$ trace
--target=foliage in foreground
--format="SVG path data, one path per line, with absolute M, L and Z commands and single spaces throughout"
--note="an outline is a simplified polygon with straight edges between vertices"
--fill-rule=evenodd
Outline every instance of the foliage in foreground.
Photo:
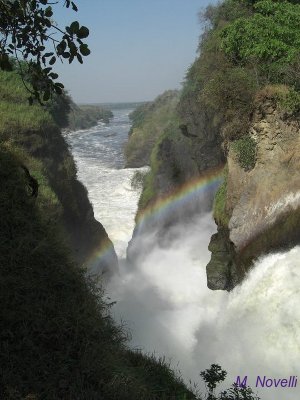
M 255 395 L 250 387 L 243 386 L 239 386 L 235 383 L 228 389 L 224 391 L 217 395 L 216 396 L 215 392 L 217 385 L 225 380 L 227 372 L 221 368 L 218 364 L 212 364 L 210 368 L 205 370 L 200 373 L 200 375 L 203 379 L 206 385 L 207 390 L 207 394 L 206 399 L 209 400 L 260 400 L 258 396 Z
M 40 102 L 49 100 L 53 93 L 62 94 L 63 83 L 57 82 L 58 74 L 53 71 L 53 66 L 58 60 L 62 61 L 66 58 L 71 64 L 75 59 L 83 64 L 83 56 L 88 56 L 90 52 L 88 45 L 82 41 L 89 36 L 89 31 L 87 27 L 81 26 L 78 21 L 74 21 L 69 26 L 63 27 L 59 27 L 53 20 L 54 10 L 53 6 L 60 2 L 51 2 L 47 0 L 16 0 L 12 1 L 0 0 L 0 70 L 11 70 L 12 66 L 10 56 L 15 57 L 19 61 L 25 59 L 28 63 L 25 70 L 21 67 L 19 71 L 24 85 L 30 94 L 30 99 L 31 104 L 35 98 Z M 71 0 L 61 1 L 66 8 L 71 8 L 77 12 L 77 5 Z M 31 85 L 27 85 L 25 77 L 30 76 Z

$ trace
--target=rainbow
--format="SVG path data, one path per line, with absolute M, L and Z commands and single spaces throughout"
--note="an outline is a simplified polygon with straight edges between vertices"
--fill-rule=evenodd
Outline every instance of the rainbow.
M 138 227 L 153 218 L 157 220 L 163 217 L 166 213 L 172 213 L 177 210 L 175 209 L 184 208 L 187 203 L 200 198 L 207 193 L 215 191 L 223 180 L 223 174 L 224 166 L 214 169 L 203 175 L 193 178 L 171 192 L 167 193 L 138 213 L 136 221 Z
M 115 272 L 113 271 L 108 271 L 108 267 L 112 262 L 115 256 L 113 245 L 111 241 L 107 238 L 102 242 L 100 243 L 99 247 L 94 250 L 90 255 L 84 266 L 87 272 L 92 275 L 98 276 L 105 272 Z M 99 271 L 99 263 L 103 266 L 107 266 L 107 268 L 102 271 Z
M 197 200 L 207 193 L 211 193 L 217 189 L 223 179 L 223 166 L 210 171 L 204 175 L 199 176 L 186 182 L 181 186 L 169 193 L 164 195 L 141 211 L 139 213 L 136 219 L 136 229 L 139 230 L 142 225 L 151 221 L 155 222 L 161 219 L 166 215 L 171 215 L 180 208 L 184 208 L 188 203 Z M 110 241 L 108 240 L 91 254 L 87 263 L 86 264 L 87 270 L 96 272 L 99 263 L 109 263 L 109 259 L 112 257 L 113 247 Z

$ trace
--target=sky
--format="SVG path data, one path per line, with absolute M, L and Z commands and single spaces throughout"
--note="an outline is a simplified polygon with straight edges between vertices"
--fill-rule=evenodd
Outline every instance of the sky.
M 198 16 L 198 12 L 204 9 L 208 4 L 216 3 L 216 0 L 74 0 L 79 9 L 77 13 L 69 9 L 63 9 L 61 1 L 54 9 L 54 16 L 59 26 L 64 26 L 76 20 L 90 29 L 90 36 L 86 39 L 92 54 L 85 58 L 83 66 L 75 61 L 70 65 L 66 63 L 56 63 L 55 68 L 66 88 L 77 103 L 134 102 L 152 100 L 164 91 L 170 89 L 180 88 L 186 72 L 195 59 L 201 27 Z

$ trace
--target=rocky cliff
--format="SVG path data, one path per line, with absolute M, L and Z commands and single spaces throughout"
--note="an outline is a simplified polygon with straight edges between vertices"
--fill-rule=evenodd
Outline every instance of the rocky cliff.
M 230 143 L 227 158 L 227 170 L 226 183 L 223 187 L 224 197 L 219 201 L 223 202 L 223 217 L 215 214 L 218 225 L 218 233 L 213 236 L 209 248 L 212 253 L 212 258 L 207 267 L 208 286 L 212 289 L 230 289 L 242 280 L 254 260 L 261 255 L 276 250 L 285 249 L 300 242 L 300 182 L 299 178 L 300 158 L 300 125 L 299 116 L 283 110 L 273 96 L 268 94 L 259 98 L 255 105 L 246 142 L 244 137 L 244 146 L 236 146 L 238 141 Z
M 216 194 L 213 203 L 213 213 L 219 232 L 212 237 L 209 247 L 213 255 L 207 267 L 208 286 L 212 289 L 231 289 L 242 280 L 256 258 L 271 251 L 289 247 L 300 242 L 299 181 L 298 177 L 299 161 L 300 68 L 298 31 L 300 5 L 294 1 L 276 2 L 264 0 L 253 1 L 225 0 L 214 6 L 209 6 L 200 16 L 204 29 L 199 41 L 198 56 L 187 72 L 177 108 L 176 124 L 169 125 L 156 142 L 151 155 L 151 171 L 146 178 L 139 206 L 138 217 L 166 196 L 170 196 L 191 180 L 199 179 L 224 165 L 224 180 Z M 204 201 L 197 199 L 179 212 L 175 211 L 158 222 L 159 228 L 178 222 L 197 212 L 210 209 L 212 204 L 213 191 Z
M 108 236 L 103 226 L 94 218 L 94 214 L 92 206 L 89 200 L 87 191 L 83 184 L 77 180 L 77 173 L 75 163 L 68 147 L 59 129 L 53 126 L 49 126 L 44 130 L 29 132 L 15 139 L 16 143 L 26 150 L 30 156 L 35 158 L 41 161 L 44 167 L 44 172 L 49 182 L 51 188 L 57 197 L 60 209 L 57 222 L 61 225 L 64 231 L 66 241 L 72 251 L 74 258 L 80 265 L 84 265 L 94 273 L 112 272 L 117 270 L 118 266 L 117 257 L 113 245 Z M 96 256 L 100 254 L 104 254 L 100 259 Z
M 67 144 L 53 118 L 47 110 L 37 105 L 29 106 L 27 99 L 28 94 L 22 84 L 21 79 L 15 72 L 0 72 L 0 91 L 1 95 L 0 106 L 0 146 L 12 153 L 27 172 L 28 176 L 35 180 L 38 186 L 36 193 L 36 202 L 40 208 L 43 215 L 48 224 L 57 226 L 62 232 L 63 239 L 70 248 L 73 254 L 73 258 L 81 265 L 92 268 L 94 272 L 112 271 L 117 269 L 117 256 L 105 230 L 101 224 L 95 220 L 92 207 L 89 201 L 86 188 L 77 180 L 76 165 Z M 95 258 L 96 254 L 102 254 L 102 258 Z

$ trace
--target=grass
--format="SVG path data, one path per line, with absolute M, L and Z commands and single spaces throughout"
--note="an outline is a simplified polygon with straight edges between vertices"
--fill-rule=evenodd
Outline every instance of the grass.
M 228 213 L 226 209 L 227 193 L 227 182 L 228 170 L 227 165 L 224 169 L 223 176 L 224 174 L 224 179 L 217 192 L 216 192 L 213 204 L 213 216 L 217 224 L 224 227 L 227 227 L 230 219 L 230 215 Z
M 1 252 L 0 257 L 0 318 L 2 322 L 0 361 L 1 368 L 0 383 L 0 397 L 6 400 L 31 398 L 36 399 L 67 399 L 98 400 L 101 396 L 106 399 L 141 400 L 176 398 L 196 399 L 194 395 L 185 386 L 180 377 L 173 372 L 165 361 L 127 349 L 126 345 L 127 335 L 123 328 L 115 325 L 109 314 L 109 307 L 103 300 L 102 290 L 84 277 L 84 273 L 74 263 L 67 249 L 63 244 L 61 234 L 54 225 L 46 222 L 36 201 L 28 195 L 26 188 L 26 179 L 19 165 L 18 159 L 7 148 L 0 146 L 0 182 L 2 189 L 0 195 L 0 209 L 2 217 L 0 231 Z

